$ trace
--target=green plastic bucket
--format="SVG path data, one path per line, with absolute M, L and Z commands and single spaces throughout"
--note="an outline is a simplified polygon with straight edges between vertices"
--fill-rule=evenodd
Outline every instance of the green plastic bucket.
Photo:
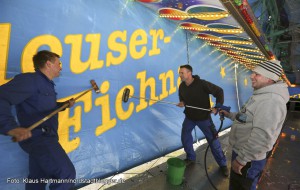
M 182 183 L 185 169 L 186 166 L 184 161 L 178 158 L 169 158 L 167 161 L 168 166 L 167 171 L 167 180 L 170 184 L 175 185 L 180 185 Z

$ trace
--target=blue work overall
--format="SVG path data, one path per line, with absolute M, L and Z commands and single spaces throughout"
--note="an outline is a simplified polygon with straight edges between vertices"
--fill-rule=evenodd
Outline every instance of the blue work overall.
M 28 180 L 34 182 L 39 182 L 37 183 L 25 183 L 26 190 L 44 190 L 47 184 L 47 180 L 54 180 L 56 179 L 61 180 L 65 179 L 70 180 L 65 183 L 51 183 L 49 187 L 52 190 L 68 190 L 74 187 L 74 180 L 76 176 L 76 172 L 74 167 L 71 161 L 59 143 L 57 135 L 51 128 L 37 128 L 32 131 L 33 138 L 27 140 L 19 143 L 22 149 L 29 154 L 29 171 Z
M 187 155 L 187 159 L 195 161 L 196 160 L 196 156 L 195 152 L 193 148 L 193 142 L 192 131 L 197 124 L 199 128 L 203 133 L 210 146 L 213 155 L 216 161 L 221 168 L 221 166 L 225 166 L 227 165 L 226 160 L 226 158 L 222 150 L 221 145 L 217 137 L 216 136 L 217 130 L 216 132 L 215 127 L 211 119 L 200 121 L 195 121 L 191 120 L 186 117 L 182 125 L 182 127 L 181 140 L 185 151 Z
M 242 175 L 235 173 L 232 169 L 230 175 L 230 180 L 229 189 L 232 190 L 256 190 L 256 186 L 266 164 L 266 159 L 261 159 L 263 160 L 254 160 L 250 162 L 246 162 L 248 163 L 243 167 L 241 171 Z M 234 161 L 238 155 L 236 152 L 232 151 L 232 161 Z

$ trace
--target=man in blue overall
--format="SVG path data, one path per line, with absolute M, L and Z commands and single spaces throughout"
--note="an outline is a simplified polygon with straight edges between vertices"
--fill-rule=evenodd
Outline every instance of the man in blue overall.
M 227 177 L 229 175 L 229 171 L 227 167 L 227 162 L 220 143 L 217 137 L 217 132 L 211 118 L 211 112 L 193 108 L 185 107 L 184 112 L 186 116 L 182 125 L 181 139 L 184 149 L 186 153 L 186 160 L 185 160 L 187 164 L 194 163 L 196 159 L 196 155 L 193 146 L 193 142 L 192 131 L 196 125 L 198 126 L 205 136 L 210 146 L 213 155 L 220 168 L 223 175 Z M 209 94 L 212 94 L 216 99 L 216 103 L 222 105 L 224 101 L 223 89 L 207 81 L 201 79 L 196 75 L 192 75 L 193 69 L 189 64 L 180 66 L 179 74 L 182 81 L 179 87 L 179 97 L 180 103 L 176 106 L 183 107 L 186 105 L 207 109 L 211 109 L 210 108 Z
M 31 131 L 25 129 L 43 118 L 64 104 L 57 102 L 53 79 L 59 76 L 62 69 L 59 55 L 49 51 L 44 50 L 38 52 L 33 56 L 33 60 L 35 71 L 34 73 L 25 73 L 17 75 L 10 81 L 0 87 L 0 133 L 6 135 L 12 136 L 19 144 L 22 149 L 29 154 L 29 172 L 28 181 L 35 182 L 26 184 L 26 190 L 44 190 L 47 184 L 41 181 L 47 179 L 59 180 L 66 179 L 65 183 L 54 183 L 50 184 L 50 189 L 55 190 L 67 190 L 74 187 L 74 180 L 76 176 L 75 168 L 66 153 L 58 142 L 58 114 L 55 115 Z M 12 106 L 15 106 L 19 123 L 16 122 L 14 116 L 11 114 Z M 73 106 L 75 99 L 69 99 L 69 107 Z

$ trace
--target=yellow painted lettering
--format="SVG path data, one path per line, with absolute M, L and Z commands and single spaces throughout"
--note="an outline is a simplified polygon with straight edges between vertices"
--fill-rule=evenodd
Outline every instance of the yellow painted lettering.
M 98 60 L 98 56 L 99 52 L 101 35 L 99 34 L 88 34 L 85 39 L 86 42 L 90 42 L 90 53 L 89 57 L 87 61 L 81 61 L 82 41 L 83 36 L 80 34 L 76 34 L 78 35 L 67 35 L 65 38 L 65 43 L 67 44 L 71 44 L 70 63 L 70 68 L 73 73 L 78 74 L 82 73 L 88 69 L 93 70 L 99 69 L 103 67 L 104 61 L 102 60 Z
M 160 49 L 158 47 L 158 37 L 161 40 L 163 40 L 164 35 L 164 31 L 161 29 L 157 30 L 150 30 L 150 34 L 152 37 L 152 48 L 153 49 L 149 50 L 149 56 L 159 55 L 160 53 Z
M 82 106 L 79 104 L 75 104 L 74 107 L 74 112 L 73 116 L 70 116 L 70 109 L 67 109 L 61 112 L 59 112 L 59 127 L 58 129 L 59 141 L 62 146 L 67 153 L 71 152 L 75 150 L 79 147 L 80 143 L 80 138 L 78 137 L 73 138 L 75 139 L 70 139 L 70 128 L 73 127 L 74 131 L 72 132 L 77 133 L 81 130 L 82 116 Z M 92 92 L 88 92 L 83 96 L 79 99 L 78 98 L 77 102 L 83 102 L 84 112 L 90 112 L 92 108 Z M 71 98 L 71 96 L 58 100 L 64 102 L 65 101 Z M 83 92 L 73 95 L 77 97 Z
M 146 88 L 149 87 L 150 89 L 150 99 L 158 100 L 158 97 L 154 94 L 156 93 L 155 84 L 156 86 L 155 79 L 152 77 L 150 77 L 150 78 L 146 80 L 146 71 L 142 71 L 137 74 L 137 78 L 140 79 L 140 97 L 142 97 L 146 98 Z M 147 108 L 147 102 L 146 100 L 141 98 L 139 103 L 140 104 L 136 106 L 136 112 L 138 112 L 142 110 Z M 149 101 L 149 106 L 157 102 L 155 101 Z
M 132 35 L 131 36 L 129 46 L 131 57 L 135 59 L 139 59 L 143 57 L 146 53 L 147 49 L 145 45 L 147 44 L 147 34 L 144 30 L 140 29 L 134 31 Z M 140 50 L 141 51 L 137 51 L 137 46 L 142 46 Z
M 102 124 L 96 128 L 95 133 L 96 136 L 98 136 L 105 132 L 106 131 L 112 128 L 116 125 L 116 118 L 110 118 L 110 113 L 109 94 L 107 94 L 103 96 L 96 99 L 95 101 L 95 105 L 97 106 L 101 106 L 102 120 Z M 106 93 L 108 92 L 110 86 L 108 81 L 104 81 L 106 82 L 103 82 L 100 88 L 101 93 L 105 94 Z
M 106 64 L 108 68 L 111 65 L 118 65 L 122 63 L 126 58 L 127 54 L 127 47 L 125 44 L 117 42 L 117 39 L 121 39 L 122 42 L 126 42 L 126 39 L 127 31 L 116 31 L 111 34 L 110 35 L 108 39 L 108 47 L 109 49 L 114 51 L 119 52 L 119 56 L 114 56 L 112 52 L 108 52 L 106 58 Z
M 174 74 L 172 70 L 170 70 L 166 73 L 163 73 L 159 75 L 159 78 L 162 82 L 162 92 L 159 97 L 160 100 L 166 98 L 167 96 L 172 94 L 176 92 L 176 87 L 174 85 Z M 169 88 L 169 92 L 167 89 L 167 79 L 169 79 L 169 84 L 170 84 Z
M 9 81 L 9 80 L 6 79 L 7 66 L 8 62 L 8 55 L 9 51 L 10 35 L 11 27 L 10 23 L 4 23 L 0 24 L 0 85 L 1 85 Z
M 32 72 L 34 71 L 34 67 L 32 62 L 32 58 L 36 53 L 41 46 L 46 45 L 50 47 L 50 51 L 54 52 L 59 55 L 62 56 L 62 45 L 59 39 L 56 37 L 52 35 L 42 35 L 34 38 L 28 43 L 24 49 L 22 54 L 21 69 L 23 73 L 28 72 Z

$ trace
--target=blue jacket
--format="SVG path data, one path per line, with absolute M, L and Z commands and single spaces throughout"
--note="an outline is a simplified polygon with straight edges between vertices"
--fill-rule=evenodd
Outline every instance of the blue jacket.
M 4 134 L 6 135 L 8 131 L 17 127 L 29 127 L 36 122 L 40 120 L 56 109 L 63 104 L 61 104 L 56 102 L 57 99 L 54 87 L 55 85 L 53 81 L 48 79 L 44 74 L 39 71 L 34 72 L 36 73 L 27 73 L 16 75 L 12 80 L 5 84 L 0 87 L 0 134 Z M 38 128 L 45 126 L 52 128 L 57 135 L 58 121 L 58 116 L 57 114 L 41 124 Z M 15 106 L 17 116 L 18 124 L 12 112 L 12 106 Z

